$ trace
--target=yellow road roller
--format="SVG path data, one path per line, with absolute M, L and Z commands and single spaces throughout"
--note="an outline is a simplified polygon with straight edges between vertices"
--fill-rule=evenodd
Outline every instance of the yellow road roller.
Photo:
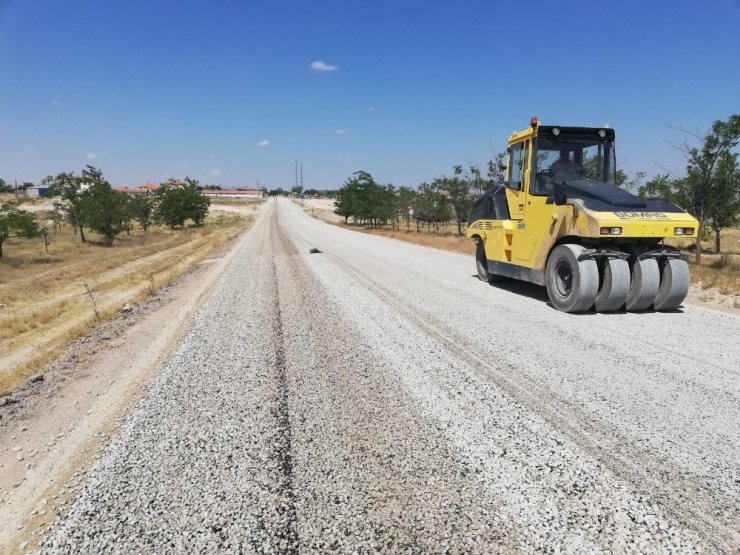
M 663 241 L 670 237 L 696 237 L 699 222 L 684 210 L 662 198 L 642 199 L 616 186 L 615 131 L 607 126 L 595 128 L 542 125 L 533 117 L 530 126 L 511 135 L 508 141 L 505 183 L 489 190 L 477 200 L 470 214 L 466 235 L 476 242 L 476 264 L 478 277 L 488 283 L 510 277 L 545 286 L 552 305 L 563 312 L 584 312 L 594 309 L 598 312 L 655 310 L 664 311 L 679 308 L 689 291 L 689 271 L 686 257 Z

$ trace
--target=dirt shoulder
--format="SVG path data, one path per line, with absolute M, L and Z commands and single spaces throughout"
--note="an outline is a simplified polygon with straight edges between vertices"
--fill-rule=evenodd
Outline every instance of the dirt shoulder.
M 41 531 L 53 525 L 64 514 L 70 499 L 81 485 L 94 456 L 115 432 L 187 327 L 192 315 L 208 296 L 215 282 L 248 236 L 249 231 L 245 231 L 225 249 L 202 262 L 196 267 L 149 298 L 126 309 L 117 316 L 97 327 L 91 333 L 67 347 L 63 357 L 45 367 L 24 386 L 0 402 L 0 521 L 0 553 L 25 547 L 32 548 Z

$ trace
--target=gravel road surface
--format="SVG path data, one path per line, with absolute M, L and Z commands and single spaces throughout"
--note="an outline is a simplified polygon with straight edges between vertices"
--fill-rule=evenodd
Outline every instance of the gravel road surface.
M 730 315 L 689 308 L 671 313 L 569 315 L 551 309 L 541 288 L 512 283 L 494 287 L 474 279 L 474 258 L 343 230 L 308 217 L 294 203 L 282 201 L 270 204 L 177 349 L 109 448 L 99 457 L 68 516 L 40 549 L 48 553 L 137 552 L 356 553 L 631 552 L 738 552 L 740 542 L 740 320 Z

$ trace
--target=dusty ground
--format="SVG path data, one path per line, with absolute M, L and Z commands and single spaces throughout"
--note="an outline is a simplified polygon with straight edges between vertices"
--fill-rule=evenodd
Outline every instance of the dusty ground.
M 174 342 L 194 311 L 208 295 L 210 288 L 246 237 L 246 231 L 230 248 L 211 257 L 152 297 L 132 306 L 98 327 L 90 334 L 67 346 L 63 357 L 44 368 L 25 385 L 0 401 L 0 523 L 0 551 L 29 540 L 65 512 L 68 500 L 80 483 L 97 450 L 117 428 L 150 377 L 169 353 Z M 224 211 L 252 213 L 253 207 L 229 207 Z

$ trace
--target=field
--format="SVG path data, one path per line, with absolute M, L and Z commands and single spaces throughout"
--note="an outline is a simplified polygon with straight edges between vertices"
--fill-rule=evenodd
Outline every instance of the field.
M 87 243 L 82 243 L 69 225 L 63 225 L 61 231 L 49 232 L 50 243 L 46 252 L 43 240 L 8 240 L 4 246 L 4 257 L 0 264 L 0 394 L 10 391 L 27 379 L 42 364 L 57 357 L 64 344 L 83 335 L 91 326 L 119 312 L 125 304 L 141 300 L 202 262 L 238 235 L 255 218 L 257 202 L 244 201 L 239 206 L 229 205 L 227 213 L 214 204 L 204 226 L 172 230 L 162 227 L 151 228 L 145 233 L 136 226 L 130 233 L 119 236 L 112 247 L 104 247 L 101 238 L 86 230 Z M 44 206 L 24 204 L 24 208 Z

